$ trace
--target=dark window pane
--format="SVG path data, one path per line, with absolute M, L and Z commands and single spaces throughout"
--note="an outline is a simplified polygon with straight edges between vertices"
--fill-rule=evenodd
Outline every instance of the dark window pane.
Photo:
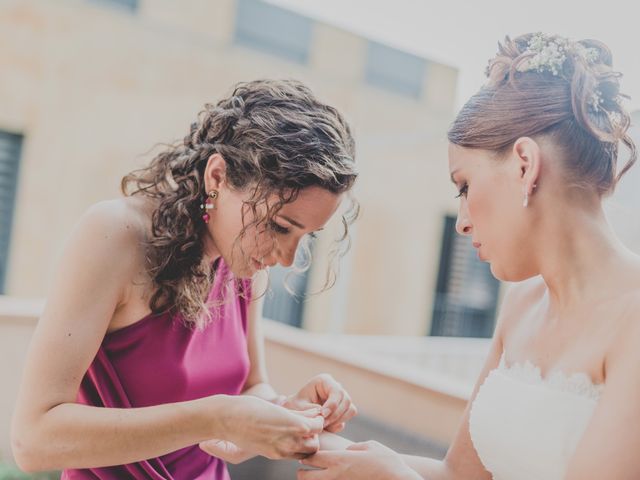
M 488 264 L 479 260 L 469 238 L 457 234 L 455 230 L 455 217 L 446 217 L 444 229 L 441 256 L 432 321 L 431 336 L 491 337 L 494 329 L 499 282 L 492 275 Z
M 307 63 L 311 42 L 313 23 L 311 19 L 285 9 L 274 6 L 258 0 L 239 0 L 237 6 L 235 37 L 234 39 L 236 43 L 268 53 L 299 63 Z
M 420 57 L 393 48 L 385 45 L 370 41 L 368 47 L 365 71 L 365 79 L 369 84 L 401 94 L 416 98 L 421 97 L 426 70 L 426 60 Z
M 89 0 L 92 2 L 97 4 L 101 4 L 118 8 L 134 13 L 136 12 L 139 6 L 139 0 Z
M 15 206 L 15 201 L 17 186 L 19 160 L 21 151 L 23 136 L 0 131 L 0 204 L 3 206 L 0 209 L 0 294 L 5 293 L 5 282 L 8 262 L 9 250 L 9 244 L 11 236 L 11 231 Z

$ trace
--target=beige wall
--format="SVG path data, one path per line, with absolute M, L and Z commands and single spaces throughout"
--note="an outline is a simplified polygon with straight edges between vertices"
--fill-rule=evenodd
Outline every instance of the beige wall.
M 34 330 L 41 307 L 40 303 L 31 301 L 25 302 L 20 302 L 0 296 L 0 377 L 2 388 L 0 395 L 0 461 L 11 459 L 10 442 L 10 431 L 11 417 L 15 404 L 28 345 Z
M 440 244 L 442 216 L 455 208 L 447 178 L 445 132 L 452 113 L 457 72 L 450 67 L 429 62 L 423 98 L 415 100 L 366 85 L 363 79 L 366 39 L 322 23 L 315 24 L 309 65 L 299 65 L 232 44 L 235 4 L 232 0 L 174 2 L 169 0 L 144 0 L 135 15 L 83 0 L 41 2 L 34 0 L 5 0 L 0 7 L 0 128 L 25 134 L 6 293 L 18 297 L 45 296 L 56 259 L 71 228 L 89 204 L 118 195 L 120 176 L 149 159 L 145 154 L 154 144 L 182 138 L 202 105 L 223 96 L 234 82 L 259 77 L 295 77 L 308 82 L 320 97 L 343 110 L 352 123 L 358 144 L 358 161 L 362 174 L 356 192 L 363 206 L 352 253 L 343 263 L 349 274 L 334 291 L 314 298 L 307 305 L 305 323 L 314 330 L 328 330 L 331 317 L 342 318 L 336 328 L 350 332 L 424 334 L 428 329 Z M 311 284 L 317 285 L 324 274 L 321 260 L 312 274 Z

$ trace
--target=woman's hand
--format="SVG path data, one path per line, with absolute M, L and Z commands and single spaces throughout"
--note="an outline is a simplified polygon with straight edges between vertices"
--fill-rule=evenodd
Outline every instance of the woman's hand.
M 219 458 L 227 463 L 238 464 L 248 460 L 256 456 L 256 454 L 241 449 L 233 443 L 225 440 L 212 439 L 200 443 L 199 446 L 203 451 L 212 456 Z
M 422 480 L 421 476 L 405 464 L 399 454 L 377 442 L 371 441 L 369 442 L 353 444 L 343 451 L 320 451 L 307 459 L 301 460 L 302 464 L 321 469 L 319 470 L 298 470 L 297 480 Z
M 204 451 L 210 455 L 221 459 L 228 463 L 237 464 L 244 462 L 256 456 L 255 453 L 246 451 L 241 449 L 236 445 L 229 441 L 216 439 L 200 442 L 199 447 Z M 332 433 L 324 432 L 319 435 L 319 450 L 344 450 L 354 443 L 349 440 Z
M 287 408 L 297 410 L 304 410 L 309 408 L 311 404 L 322 405 L 322 413 L 325 418 L 325 430 L 334 433 L 342 431 L 345 427 L 345 423 L 357 414 L 357 409 L 345 389 L 330 374 L 321 374 L 312 378 L 297 394 L 286 398 L 282 404 Z
M 223 420 L 224 443 L 220 444 L 218 439 L 200 443 L 202 450 L 228 455 L 231 460 L 238 462 L 256 455 L 261 455 L 271 459 L 302 458 L 314 453 L 320 448 L 318 436 L 324 429 L 324 419 L 318 406 L 302 411 L 293 411 L 273 404 L 260 398 L 251 396 L 228 396 L 228 413 Z

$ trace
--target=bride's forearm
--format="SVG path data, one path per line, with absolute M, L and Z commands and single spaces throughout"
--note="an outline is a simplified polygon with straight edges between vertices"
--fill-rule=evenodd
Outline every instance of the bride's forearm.
M 353 443 L 355 443 L 347 439 L 338 435 L 324 431 L 320 436 L 320 450 L 344 450 Z
M 430 458 L 403 454 L 401 456 L 405 463 L 408 466 L 422 476 L 422 478 L 429 480 L 454 480 L 455 478 L 451 472 L 447 468 L 443 461 Z

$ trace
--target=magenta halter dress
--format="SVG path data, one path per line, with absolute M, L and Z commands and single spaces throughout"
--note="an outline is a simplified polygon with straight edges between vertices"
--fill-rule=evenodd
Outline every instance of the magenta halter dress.
M 216 394 L 236 395 L 241 393 L 249 372 L 249 359 L 247 347 L 247 312 L 250 295 L 250 280 L 235 281 L 224 261 L 220 258 L 210 296 L 214 303 L 214 320 L 202 331 L 186 327 L 177 314 L 148 315 L 136 323 L 106 335 L 94 360 L 83 379 L 78 396 L 78 403 L 102 407 L 144 407 L 167 403 L 187 401 Z M 62 473 L 62 480 L 90 479 L 119 480 L 129 479 L 170 480 L 228 480 L 229 476 L 224 462 L 203 452 L 196 444 L 162 456 L 131 464 L 89 469 L 67 469 Z

